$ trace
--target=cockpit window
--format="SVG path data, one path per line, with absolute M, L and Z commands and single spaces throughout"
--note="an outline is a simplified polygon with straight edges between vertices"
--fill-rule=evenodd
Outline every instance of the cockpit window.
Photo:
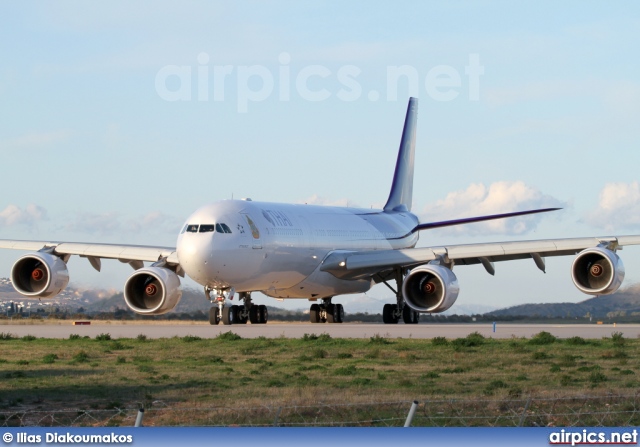
M 184 226 L 181 231 L 180 234 L 182 234 L 187 230 L 188 224 Z
M 200 225 L 199 231 L 200 233 L 213 232 L 215 231 L 215 225 L 208 225 L 202 224 L 204 225 Z
M 208 224 L 196 225 L 188 224 L 183 228 L 181 233 L 187 232 L 194 233 L 205 233 L 214 232 L 231 234 L 232 232 L 228 225 L 221 223 L 215 224 Z

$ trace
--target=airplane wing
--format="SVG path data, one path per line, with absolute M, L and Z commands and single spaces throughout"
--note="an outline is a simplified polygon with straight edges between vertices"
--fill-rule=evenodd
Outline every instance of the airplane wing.
M 413 267 L 440 259 L 445 263 L 452 263 L 456 265 L 465 265 L 482 264 L 491 275 L 495 273 L 494 262 L 522 259 L 532 259 L 541 271 L 545 270 L 544 257 L 574 255 L 585 249 L 602 246 L 615 250 L 627 245 L 640 245 L 640 235 L 617 236 L 503 242 L 441 246 L 393 250 L 367 251 L 359 252 L 337 251 L 332 253 L 324 260 L 321 270 L 343 279 L 355 279 L 368 277 L 400 267 Z
M 100 258 L 117 259 L 124 263 L 128 263 L 135 268 L 142 268 L 142 261 L 155 262 L 164 260 L 171 265 L 180 265 L 174 247 L 162 247 L 131 245 L 124 245 L 93 243 L 77 243 L 42 241 L 0 240 L 0 248 L 34 251 L 46 251 L 62 257 L 73 255 L 88 258 L 90 263 L 96 270 L 100 271 Z

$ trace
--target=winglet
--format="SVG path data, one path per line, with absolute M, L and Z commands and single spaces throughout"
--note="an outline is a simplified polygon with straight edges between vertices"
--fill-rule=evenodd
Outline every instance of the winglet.
M 409 101 L 401 140 L 394 175 L 393 181 L 389 197 L 384 209 L 385 212 L 404 211 L 410 211 L 412 204 L 413 178 L 414 176 L 414 161 L 418 102 L 417 98 L 410 97 Z

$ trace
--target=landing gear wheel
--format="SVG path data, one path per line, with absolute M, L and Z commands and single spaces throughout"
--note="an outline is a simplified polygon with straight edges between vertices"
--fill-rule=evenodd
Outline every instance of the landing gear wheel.
M 336 315 L 336 305 L 332 304 L 328 304 L 326 307 L 326 322 L 329 323 L 333 323 L 337 322 L 335 317 Z
M 310 322 L 313 323 L 319 323 L 321 322 L 320 315 L 320 308 L 318 304 L 312 304 L 310 308 Z
M 220 321 L 220 319 L 218 315 L 218 308 L 216 307 L 211 307 L 209 311 L 209 323 L 212 325 L 218 325 Z
M 335 312 L 334 317 L 336 323 L 342 323 L 344 320 L 344 309 L 342 304 L 335 304 L 334 311 Z
M 407 305 L 405 304 L 403 308 L 403 320 L 405 324 L 418 324 L 419 318 L 419 313 L 414 310 Z
M 397 308 L 397 304 L 385 304 L 383 308 L 383 322 L 386 324 L 397 324 L 399 320 L 397 316 L 395 314 Z
M 259 305 L 258 308 L 259 324 L 266 324 L 268 320 L 268 313 L 267 306 L 265 305 Z
M 248 320 L 247 318 L 243 317 L 241 312 L 242 310 L 242 306 L 234 305 L 232 307 L 234 314 L 234 322 L 237 324 L 246 324 Z
M 222 321 L 224 325 L 230 325 L 234 323 L 235 321 L 235 313 L 232 308 L 236 306 L 229 306 L 223 308 L 222 317 Z
M 258 305 L 252 305 L 249 312 L 249 319 L 252 325 L 253 324 L 260 324 L 261 322 L 260 314 L 260 310 Z

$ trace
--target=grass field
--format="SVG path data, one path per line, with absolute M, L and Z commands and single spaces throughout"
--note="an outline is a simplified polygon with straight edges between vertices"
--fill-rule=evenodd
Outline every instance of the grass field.
M 634 395 L 640 385 L 640 339 L 625 339 L 618 332 L 605 339 L 587 340 L 577 337 L 561 340 L 543 332 L 530 339 L 489 340 L 476 333 L 460 339 L 388 339 L 377 335 L 368 339 L 334 339 L 326 334 L 308 334 L 301 339 L 242 339 L 231 331 L 209 341 L 192 336 L 150 340 L 141 335 L 136 339 L 113 339 L 106 333 L 92 339 L 73 336 L 68 340 L 43 339 L 30 336 L 16 338 L 5 332 L 0 334 L 0 410 L 6 412 L 28 410 L 54 411 L 66 408 L 95 410 L 143 406 L 148 409 L 160 406 L 176 408 L 213 407 L 239 408 L 377 402 L 423 399 L 514 399 L 619 394 Z M 191 419 L 182 421 L 158 421 L 170 425 L 199 423 Z

